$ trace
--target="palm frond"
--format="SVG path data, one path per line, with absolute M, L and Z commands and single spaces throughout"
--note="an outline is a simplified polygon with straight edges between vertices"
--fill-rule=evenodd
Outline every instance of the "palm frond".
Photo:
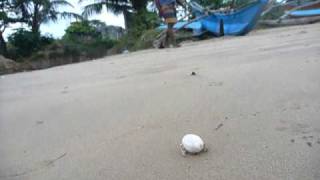
M 94 3 L 87 5 L 84 7 L 82 15 L 86 17 L 87 17 L 94 14 L 98 14 L 102 12 L 103 7 L 107 7 L 105 8 L 115 14 L 119 14 L 126 10 L 128 10 L 132 9 L 132 4 L 129 2 L 133 0 L 95 0 Z M 82 3 L 86 0 L 79 0 L 79 3 Z
M 54 0 L 49 3 L 54 7 L 63 6 L 72 7 L 73 9 L 74 6 L 72 4 L 65 0 Z
M 43 14 L 42 21 L 41 19 L 42 23 L 48 23 L 50 21 L 56 22 L 58 19 L 58 13 L 54 11 L 50 11 L 46 13 L 46 15 Z
M 125 11 L 125 10 L 129 10 L 132 9 L 132 6 L 129 4 L 125 2 L 117 3 L 111 2 L 99 1 L 92 4 L 90 4 L 84 7 L 82 14 L 85 18 L 86 17 L 90 16 L 94 14 L 100 14 L 105 6 L 107 10 L 112 12 L 112 13 L 116 14 L 116 15 L 121 13 Z
M 61 12 L 63 13 L 59 13 L 59 16 L 62 18 L 66 19 L 70 19 L 83 20 L 84 19 L 83 16 L 80 15 L 76 13 L 68 12 Z
M 94 14 L 98 14 L 101 13 L 102 10 L 104 5 L 106 4 L 102 2 L 99 3 L 95 3 L 87 5 L 84 8 L 82 14 L 84 17 L 88 17 Z
M 106 4 L 107 10 L 108 10 L 117 15 L 118 14 L 123 13 L 125 11 L 132 10 L 132 6 L 131 5 L 123 4 Z

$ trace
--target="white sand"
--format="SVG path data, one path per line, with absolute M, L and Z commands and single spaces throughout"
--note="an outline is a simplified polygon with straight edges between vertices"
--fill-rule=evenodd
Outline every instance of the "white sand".
M 320 180 L 320 24 L 310 25 L 259 31 L 243 37 L 216 39 L 186 44 L 181 49 L 149 50 L 110 57 L 90 62 L 64 66 L 38 71 L 8 75 L 0 79 L 0 180 L 134 180 L 172 179 L 235 180 L 268 180 L 273 179 L 286 180 Z M 182 157 L 178 147 L 182 136 L 187 133 L 195 133 L 201 135 L 210 151 L 199 156 Z M 189 76 L 193 70 L 198 76 Z

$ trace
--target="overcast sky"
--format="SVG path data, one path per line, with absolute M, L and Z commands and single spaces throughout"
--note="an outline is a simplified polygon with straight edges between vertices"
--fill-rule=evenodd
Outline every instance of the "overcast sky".
M 65 31 L 64 31 L 70 24 L 70 23 L 75 20 L 64 20 L 62 19 L 55 23 L 52 22 L 41 26 L 41 30 L 42 34 L 46 34 L 48 33 L 52 35 L 57 38 L 61 37 L 63 35 Z M 99 15 L 95 15 L 89 18 L 92 19 L 96 19 L 100 20 L 104 22 L 108 25 L 114 25 L 124 27 L 124 20 L 122 15 L 116 16 L 111 13 L 105 10 Z M 81 14 L 82 8 L 84 4 L 78 4 L 78 0 L 66 0 L 69 2 L 75 7 L 73 8 L 64 8 L 60 10 L 62 11 L 64 10 L 73 12 Z M 11 28 L 6 30 L 5 32 L 5 36 L 6 36 L 14 31 L 12 29 L 21 27 L 21 25 L 15 24 L 16 25 L 11 25 Z

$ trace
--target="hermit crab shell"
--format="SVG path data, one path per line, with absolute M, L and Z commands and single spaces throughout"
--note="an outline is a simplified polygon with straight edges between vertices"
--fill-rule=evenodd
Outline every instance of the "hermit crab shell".
M 200 136 L 193 134 L 186 134 L 182 139 L 182 145 L 185 150 L 189 153 L 198 153 L 202 151 L 203 151 L 204 147 L 204 143 Z

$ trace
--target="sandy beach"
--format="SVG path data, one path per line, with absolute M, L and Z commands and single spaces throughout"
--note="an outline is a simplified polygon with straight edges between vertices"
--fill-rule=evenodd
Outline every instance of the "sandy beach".
M 0 81 L 0 180 L 170 180 L 306 180 L 320 180 L 320 24 L 308 25 L 255 31 L 246 36 L 238 37 L 230 37 L 187 43 L 178 49 L 148 50 L 103 58 L 88 62 L 57 67 L 49 69 L 1 76 Z M 188 133 L 200 134 L 210 151 L 196 156 L 181 157 L 179 146 L 182 136 Z M 196 75 L 190 76 L 193 71 Z

